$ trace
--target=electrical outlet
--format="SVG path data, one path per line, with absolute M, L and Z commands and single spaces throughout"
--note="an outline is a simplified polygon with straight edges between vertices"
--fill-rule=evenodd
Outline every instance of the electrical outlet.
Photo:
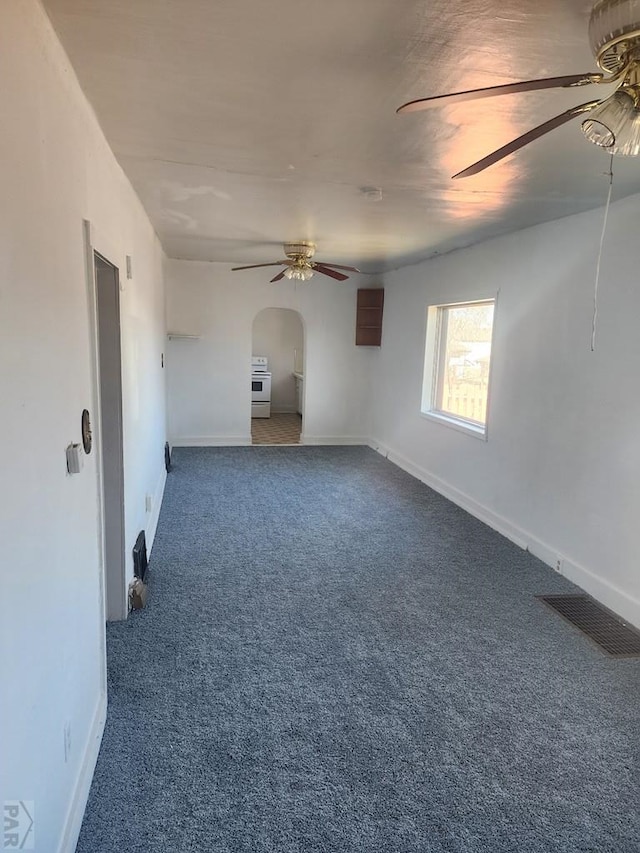
M 153 502 L 152 495 L 148 494 L 146 494 L 145 499 L 145 508 L 147 513 L 151 512 Z
M 563 568 L 563 558 L 559 556 L 558 556 L 556 560 L 555 569 L 557 572 L 561 573 Z
M 64 758 L 66 764 L 69 760 L 71 751 L 71 724 L 68 720 L 64 727 Z

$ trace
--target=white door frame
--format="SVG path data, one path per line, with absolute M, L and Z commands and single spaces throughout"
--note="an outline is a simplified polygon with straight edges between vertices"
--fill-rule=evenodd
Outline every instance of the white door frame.
M 305 421 L 306 423 L 304 401 L 305 401 L 307 385 L 307 350 L 308 342 L 307 325 L 305 317 L 301 308 L 285 305 L 267 304 L 256 311 L 253 315 L 251 323 L 251 355 L 261 353 L 254 353 L 254 331 L 256 319 L 265 311 L 272 310 L 289 311 L 297 316 L 302 328 L 303 352 L 303 361 L 304 377 L 302 410 L 301 414 L 302 420 L 301 425 L 300 444 L 304 444 Z M 251 443 L 251 418 L 250 416 L 249 427 L 249 443 Z M 250 386 L 247 382 L 247 390 L 250 395 Z
M 125 571 L 126 567 L 124 516 L 124 502 L 123 506 L 122 545 L 122 570 L 116 567 L 116 577 L 107 577 L 106 552 L 106 536 L 103 469 L 102 456 L 100 367 L 98 331 L 98 314 L 97 283 L 95 271 L 95 253 L 118 270 L 124 269 L 124 261 L 109 240 L 95 229 L 88 220 L 84 220 L 84 232 L 91 343 L 92 402 L 93 408 L 92 418 L 93 432 L 95 438 L 98 521 L 99 577 L 101 616 L 102 624 L 108 619 L 125 619 L 128 614 L 128 608 Z M 116 604 L 107 605 L 107 585 L 109 585 L 109 592 L 113 592 L 113 584 L 117 584 L 116 589 L 120 590 Z M 106 636 L 104 642 L 105 684 L 106 682 Z

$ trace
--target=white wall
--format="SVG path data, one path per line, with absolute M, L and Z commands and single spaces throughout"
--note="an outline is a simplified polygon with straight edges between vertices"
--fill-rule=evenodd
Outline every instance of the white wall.
M 637 232 L 640 198 L 636 196 L 612 205 L 602 262 L 596 350 L 590 351 L 595 266 L 603 214 L 602 209 L 526 230 L 393 273 L 386 281 L 383 345 L 375 360 L 376 389 L 372 431 L 375 444 L 392 458 L 554 566 L 560 556 L 562 571 L 621 615 L 640 625 L 640 577 L 635 530 L 640 513 L 640 395 L 638 391 L 640 293 Z M 432 422 L 420 415 L 426 311 L 428 304 L 493 296 L 499 290 L 494 336 L 488 442 Z
M 168 260 L 167 265 L 167 317 L 170 330 L 202 334 L 201 340 L 170 340 L 167 365 L 169 426 L 172 441 L 177 444 L 250 444 L 250 358 L 252 354 L 252 330 L 255 317 L 263 309 L 271 307 L 287 308 L 299 312 L 304 324 L 305 415 L 303 441 L 307 443 L 362 442 L 368 434 L 369 371 L 372 349 L 355 347 L 355 316 L 358 275 L 341 284 L 318 274 L 308 283 L 281 282 L 270 284 L 262 269 L 232 273 L 228 264 Z
M 271 404 L 271 412 L 296 412 L 296 392 L 293 371 L 303 372 L 303 325 L 299 314 L 289 309 L 275 308 L 263 309 L 254 319 L 252 349 L 254 355 L 264 355 L 268 357 L 268 367 L 272 375 Z
M 3 189 L 0 219 L 0 439 L 4 450 L 0 464 L 0 630 L 2 673 L 0 681 L 0 799 L 34 800 L 36 849 L 46 851 L 73 849 L 104 718 L 104 622 L 100 591 L 96 448 L 77 476 L 66 475 L 65 445 L 80 440 L 81 409 L 91 409 L 94 425 L 91 313 L 83 237 L 83 219 L 90 220 L 96 244 L 123 270 L 127 253 L 133 257 L 134 275 L 121 292 L 123 360 L 127 559 L 137 531 L 156 522 L 145 514 L 144 494 L 155 493 L 158 506 L 162 490 L 162 453 L 164 438 L 164 377 L 159 362 L 164 345 L 163 256 L 156 237 L 134 193 L 114 159 L 48 21 L 37 0 L 3 0 L 0 34 L 0 103 L 6 120 L 0 138 L 0 169 Z M 64 728 L 70 726 L 71 750 L 65 763 Z

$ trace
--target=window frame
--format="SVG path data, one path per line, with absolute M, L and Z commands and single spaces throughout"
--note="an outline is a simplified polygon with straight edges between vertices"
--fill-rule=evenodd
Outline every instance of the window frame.
M 488 441 L 490 409 L 491 383 L 494 357 L 493 349 L 498 299 L 498 294 L 491 296 L 430 305 L 427 309 L 427 325 L 425 339 L 425 353 L 421 407 L 421 416 L 427 419 L 483 440 Z M 437 407 L 437 400 L 442 400 L 444 385 L 444 371 L 440 369 L 444 362 L 446 350 L 449 318 L 448 310 L 453 308 L 478 306 L 493 304 L 493 318 L 491 332 L 491 351 L 487 381 L 487 398 L 485 419 L 484 423 L 450 413 Z

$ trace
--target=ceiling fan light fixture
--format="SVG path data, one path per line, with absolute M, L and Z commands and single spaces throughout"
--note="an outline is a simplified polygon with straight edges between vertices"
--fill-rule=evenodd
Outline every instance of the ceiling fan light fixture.
M 284 275 L 287 279 L 292 280 L 307 281 L 313 277 L 313 270 L 308 264 L 301 264 L 297 265 L 293 265 L 288 267 L 284 270 Z
M 587 139 L 591 142 L 603 148 L 609 149 L 615 144 L 615 137 L 612 130 L 600 121 L 592 119 L 589 119 L 582 122 L 582 130 Z
M 633 96 L 622 88 L 604 101 L 590 113 L 589 117 L 582 122 L 582 130 L 589 141 L 605 149 L 612 154 L 626 156 L 637 156 L 640 152 L 640 114 Z

